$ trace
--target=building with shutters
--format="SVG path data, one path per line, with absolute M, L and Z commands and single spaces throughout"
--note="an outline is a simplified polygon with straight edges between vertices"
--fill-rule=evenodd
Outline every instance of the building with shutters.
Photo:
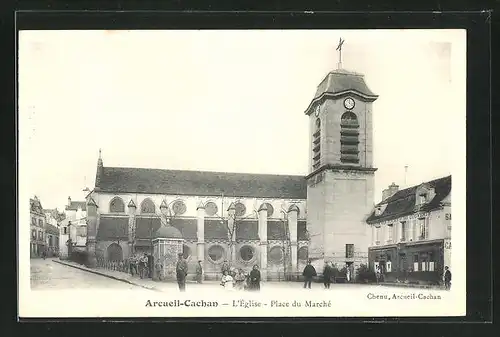
M 385 275 L 385 280 L 389 282 L 399 281 L 404 282 L 435 283 L 440 282 L 445 266 L 451 267 L 451 175 L 401 190 L 394 183 L 387 189 L 383 191 L 382 201 L 375 206 L 367 221 L 371 228 L 371 244 L 369 248 L 369 265 L 374 270 L 378 266 Z
M 41 257 L 46 248 L 45 220 L 45 216 L 43 208 L 41 203 L 38 197 L 34 196 L 35 197 L 30 199 L 30 257 Z
M 87 208 L 86 201 L 75 201 L 68 197 L 67 205 L 66 205 L 63 218 L 60 223 L 59 231 L 59 256 L 62 258 L 67 258 L 69 251 L 69 243 L 71 242 L 72 247 L 70 248 L 74 251 L 79 251 L 83 252 L 86 251 L 87 233 Z M 88 193 L 84 191 L 86 196 Z
M 309 258 L 320 273 L 325 261 L 332 261 L 340 267 L 347 266 L 355 270 L 357 266 L 368 261 L 368 247 L 370 243 L 369 227 L 366 222 L 374 204 L 374 181 L 373 152 L 372 107 L 378 96 L 369 89 L 362 74 L 343 69 L 330 71 L 318 85 L 316 93 L 304 112 L 309 126 L 309 173 L 305 176 L 275 175 L 171 170 L 104 166 L 100 153 L 98 160 L 95 187 L 87 199 L 88 227 L 87 247 L 90 253 L 108 259 L 125 259 L 133 252 L 151 252 L 153 236 L 161 226 L 173 226 L 180 231 L 184 240 L 184 254 L 193 272 L 197 260 L 203 261 L 205 275 L 210 278 L 220 274 L 220 265 L 227 259 L 235 266 L 248 270 L 255 264 L 259 265 L 264 279 L 282 279 L 288 270 L 293 274 L 300 273 Z

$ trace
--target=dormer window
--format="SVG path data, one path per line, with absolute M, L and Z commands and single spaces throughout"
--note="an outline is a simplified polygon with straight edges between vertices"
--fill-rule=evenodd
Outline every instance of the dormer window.
M 423 204 L 427 203 L 428 198 L 427 197 L 427 193 L 423 193 L 419 194 L 418 204 L 421 205 L 425 205 Z
M 376 207 L 375 211 L 375 215 L 378 216 L 380 216 L 382 214 L 382 210 L 380 206 L 379 206 L 377 207 Z

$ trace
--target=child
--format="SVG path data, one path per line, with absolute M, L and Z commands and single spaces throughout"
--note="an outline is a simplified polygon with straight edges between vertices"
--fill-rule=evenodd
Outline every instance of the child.
M 234 288 L 233 277 L 225 270 L 223 273 L 223 278 L 222 276 L 221 284 L 225 289 L 230 291 L 234 290 Z

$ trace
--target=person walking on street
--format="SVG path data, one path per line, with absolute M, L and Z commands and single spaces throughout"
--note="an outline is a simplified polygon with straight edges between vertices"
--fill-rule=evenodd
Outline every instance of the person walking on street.
M 333 270 L 328 262 L 325 262 L 323 273 L 323 275 L 324 285 L 325 289 L 330 289 L 331 280 L 333 276 Z
M 187 263 L 184 259 L 182 253 L 178 253 L 178 260 L 176 266 L 176 275 L 179 288 L 180 291 L 183 292 L 185 291 L 185 286 L 186 278 L 188 271 L 188 267 Z
M 259 270 L 257 265 L 254 265 L 252 271 L 250 272 L 249 279 L 250 284 L 249 285 L 249 290 L 254 291 L 260 291 L 260 288 L 261 274 Z
M 452 276 L 448 266 L 445 266 L 444 279 L 445 288 L 446 290 L 450 290 L 451 286 L 451 280 Z
M 196 279 L 197 283 L 201 284 L 202 283 L 203 275 L 203 271 L 202 262 L 203 261 L 199 260 L 197 265 L 196 268 Z
M 317 273 L 315 269 L 311 264 L 311 260 L 308 260 L 308 262 L 306 266 L 303 271 L 303 275 L 305 279 L 304 286 L 304 288 L 309 287 L 307 288 L 311 289 L 311 285 L 313 277 L 317 276 Z

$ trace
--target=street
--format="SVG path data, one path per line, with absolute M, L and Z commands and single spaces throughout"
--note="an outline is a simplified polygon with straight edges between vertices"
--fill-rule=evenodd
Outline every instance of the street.
M 140 287 L 116 280 L 77 269 L 67 266 L 62 265 L 52 261 L 52 259 L 31 259 L 30 273 L 31 285 L 31 289 L 36 290 L 55 290 L 59 289 L 64 290 L 72 288 L 84 289 L 89 288 L 98 289 L 107 288 L 111 288 L 119 290 L 127 290 L 125 289 L 135 290 L 144 289 Z

